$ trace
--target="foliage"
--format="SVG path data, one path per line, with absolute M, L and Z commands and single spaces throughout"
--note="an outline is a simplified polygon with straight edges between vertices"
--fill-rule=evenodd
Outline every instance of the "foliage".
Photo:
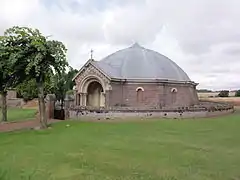
M 212 92 L 212 90 L 204 89 L 198 89 L 197 92 L 200 93 L 208 93 Z
M 17 44 L 20 50 L 18 54 L 16 59 L 21 60 L 21 65 L 22 65 L 20 69 L 22 73 L 27 75 L 28 79 L 35 79 L 37 84 L 38 92 L 39 105 L 40 115 L 40 121 L 43 129 L 47 127 L 47 121 L 45 105 L 44 98 L 44 83 L 49 76 L 49 74 L 53 74 L 55 72 L 59 74 L 63 72 L 68 64 L 66 60 L 66 49 L 63 43 L 58 41 L 52 40 L 48 40 L 48 38 L 42 35 L 38 29 L 33 29 L 26 27 L 21 27 L 15 26 L 10 28 L 5 31 L 5 36 L 11 37 L 10 41 L 13 46 L 16 46 L 15 42 L 21 42 L 21 44 Z
M 54 40 L 48 41 L 46 37 L 41 34 L 39 30 L 23 27 L 14 26 L 14 27 L 6 30 L 5 35 L 11 36 L 19 41 L 23 42 L 26 44 L 25 46 L 21 45 L 22 59 L 22 64 L 24 64 L 24 68 L 26 75 L 29 75 L 29 79 L 35 78 L 37 83 L 42 83 L 49 74 L 53 74 L 53 70 L 59 73 L 63 72 L 67 66 L 66 57 L 66 49 L 63 43 Z
M 68 95 L 74 95 L 74 90 L 69 90 L 65 93 Z
M 72 90 L 75 84 L 74 83 L 72 80 L 78 71 L 70 67 L 68 72 L 64 72 L 61 74 L 60 75 L 58 74 L 55 75 L 54 84 L 54 94 L 56 95 L 56 99 L 62 102 L 62 106 L 63 105 L 64 99 L 67 93 L 67 92 Z
M 2 121 L 7 121 L 7 103 L 6 99 L 7 95 L 7 90 L 14 87 L 23 81 L 26 77 L 25 73 L 22 73 L 23 64 L 21 62 L 22 54 L 21 47 L 25 45 L 25 43 L 14 38 L 13 36 L 5 34 L 4 36 L 0 36 L 0 94 L 2 97 Z
M 117 120 L 111 123 L 109 121 L 98 123 L 75 121 L 67 121 L 53 124 L 51 130 L 35 131 L 26 131 L 15 133 L 0 133 L 0 153 L 0 166 L 1 170 L 8 173 L 9 179 L 14 180 L 18 180 L 22 176 L 25 180 L 30 174 L 34 180 L 46 180 L 50 179 L 61 180 L 65 179 L 74 180 L 82 180 L 86 179 L 99 180 L 121 180 L 136 180 L 138 179 L 149 180 L 219 180 L 238 179 L 239 175 L 240 159 L 240 148 L 239 141 L 240 133 L 239 129 L 240 123 L 238 113 L 228 116 L 209 118 L 198 120 L 185 120 L 181 121 L 173 120 L 168 121 L 156 119 L 152 121 L 136 119 L 134 121 L 122 120 L 124 121 Z
M 17 93 L 19 97 L 24 99 L 24 101 L 28 101 L 38 97 L 38 93 L 37 84 L 35 79 L 31 79 L 29 80 L 25 80 L 23 83 L 19 84 L 16 88 Z M 45 98 L 47 94 L 51 94 L 54 93 L 54 84 L 52 78 L 53 77 L 50 77 L 46 79 L 44 83 L 44 96 Z
M 78 71 L 74 69 L 71 67 L 69 67 L 69 71 L 67 72 L 65 72 L 60 75 L 57 74 L 53 75 L 49 75 L 49 77 L 45 79 L 44 86 L 44 96 L 46 96 L 48 94 L 56 94 L 57 100 L 61 100 L 64 99 L 65 96 L 68 91 L 72 91 L 71 92 L 70 94 L 74 94 L 72 90 L 74 85 L 75 85 L 73 81 L 72 80 Z M 36 80 L 34 79 L 29 79 L 31 80 L 27 80 L 17 86 L 16 88 L 18 95 L 26 101 L 31 100 L 38 97 L 38 93 Z
M 235 97 L 240 97 L 240 90 L 238 90 L 237 92 L 236 90 Z
M 220 97 L 229 97 L 229 90 L 224 90 L 220 91 L 221 92 L 217 95 Z
M 18 94 L 20 98 L 22 98 L 26 101 L 28 101 L 38 97 L 37 85 L 35 79 L 30 79 L 32 80 L 27 80 L 20 84 L 16 87 L 17 94 Z
M 18 55 L 19 50 L 15 47 L 12 47 L 9 41 L 10 41 L 10 38 L 6 36 L 0 36 L 0 93 L 5 92 L 9 89 L 8 88 L 14 87 L 19 81 L 18 81 L 21 76 L 17 76 L 20 71 L 18 71 L 16 67 L 17 63 L 19 63 L 16 58 Z

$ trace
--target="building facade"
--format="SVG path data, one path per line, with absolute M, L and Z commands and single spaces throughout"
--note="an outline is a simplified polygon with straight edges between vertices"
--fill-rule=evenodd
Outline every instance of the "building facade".
M 173 61 L 157 52 L 145 48 L 135 43 L 133 46 L 116 52 L 99 61 L 91 59 L 83 66 L 73 80 L 76 82 L 75 93 L 75 106 L 97 108 L 104 108 L 108 109 L 116 107 L 141 108 L 145 109 L 152 108 L 157 109 L 165 107 L 175 107 L 190 106 L 198 104 L 198 98 L 196 89 L 197 83 L 191 81 L 187 74 L 175 63 Z

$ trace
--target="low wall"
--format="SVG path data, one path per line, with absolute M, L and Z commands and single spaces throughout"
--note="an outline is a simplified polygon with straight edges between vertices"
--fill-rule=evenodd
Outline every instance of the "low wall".
M 7 99 L 7 106 L 10 107 L 21 107 L 25 104 L 24 103 L 23 99 L 17 98 L 13 98 L 11 99 Z M 0 102 L 1 102 L 2 101 L 0 97 Z M 0 107 L 1 107 L 1 103 L 0 103 Z
M 205 101 L 202 101 L 197 105 L 186 107 L 182 107 L 155 109 L 140 109 L 132 107 L 112 107 L 109 109 L 94 109 L 87 107 L 72 107 L 68 108 L 67 112 L 68 116 L 67 118 L 73 119 L 77 119 L 89 117 L 94 118 L 101 119 L 122 118 L 138 117 L 145 118 L 153 117 L 158 118 L 172 118 L 176 119 L 181 118 L 200 118 L 218 116 L 229 114 L 234 112 L 234 107 L 231 105 L 224 103 L 209 102 Z
M 232 113 L 234 112 L 234 109 L 223 109 L 225 110 L 213 111 L 188 111 L 180 112 L 174 111 L 176 112 L 170 111 L 166 112 L 162 111 L 156 111 L 150 112 L 144 111 L 146 112 L 141 111 L 137 112 L 138 111 L 101 111 L 96 112 L 86 111 L 87 110 L 83 111 L 70 110 L 69 113 L 69 118 L 72 119 L 77 119 L 89 117 L 93 118 L 102 119 L 122 118 L 138 117 L 143 118 L 169 118 L 173 119 L 190 118 L 202 118 L 209 117 L 220 116 Z

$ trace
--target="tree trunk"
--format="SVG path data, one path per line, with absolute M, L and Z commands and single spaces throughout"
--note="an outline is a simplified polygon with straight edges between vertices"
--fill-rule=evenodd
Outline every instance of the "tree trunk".
M 7 120 L 7 92 L 3 92 L 2 94 L 1 92 L 2 98 L 2 117 L 1 121 L 4 122 L 8 121 Z
M 46 110 L 44 98 L 44 92 L 43 83 L 38 83 L 38 95 L 39 111 L 40 112 L 39 119 L 41 124 L 41 128 L 45 129 L 45 127 L 46 129 L 48 125 L 47 123 Z

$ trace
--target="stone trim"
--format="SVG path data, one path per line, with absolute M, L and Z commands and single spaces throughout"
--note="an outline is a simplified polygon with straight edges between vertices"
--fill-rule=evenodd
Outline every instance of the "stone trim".
M 177 88 L 172 88 L 171 91 L 173 93 L 177 93 L 178 89 L 177 91 Z
M 141 90 L 142 91 L 144 92 L 144 88 L 142 87 L 137 87 L 136 90 L 137 91 Z
M 76 74 L 72 80 L 73 81 L 75 81 L 79 75 L 83 73 L 86 69 L 87 67 L 88 69 L 89 65 L 93 66 L 93 67 L 103 74 L 104 76 L 110 80 L 111 78 L 105 73 L 100 69 L 93 64 L 94 63 L 91 63 L 95 61 L 93 59 L 89 59 L 82 67 L 77 74 Z
M 105 93 L 110 87 L 110 80 L 101 72 L 96 67 L 91 64 L 89 64 L 87 68 L 86 66 L 81 72 L 75 79 L 76 84 L 77 88 L 77 92 L 80 93 L 85 93 L 87 92 L 87 88 L 90 83 L 94 81 L 96 81 L 101 84 L 102 87 Z
M 153 79 L 149 78 L 135 79 L 123 79 L 111 78 L 112 82 L 119 82 L 130 83 L 128 84 L 132 83 L 134 84 L 138 83 L 136 84 L 141 83 L 165 83 L 172 84 L 170 83 L 175 84 L 191 84 L 195 86 L 199 85 L 198 84 L 198 83 L 193 82 L 195 81 L 178 81 L 174 80 L 162 79 Z

